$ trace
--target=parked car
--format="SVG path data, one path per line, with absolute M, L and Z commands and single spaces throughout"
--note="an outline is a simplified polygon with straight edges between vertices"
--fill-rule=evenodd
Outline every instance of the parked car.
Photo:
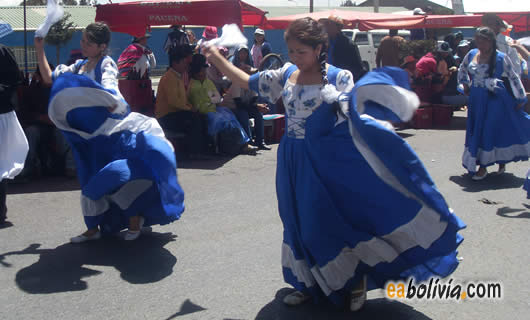
M 383 37 L 387 36 L 389 34 L 389 30 L 385 29 L 372 30 L 368 31 L 361 31 L 357 29 L 343 29 L 342 32 L 356 44 L 357 44 L 365 70 L 370 70 L 376 68 L 376 59 L 377 49 Z M 399 30 L 397 34 L 407 40 L 410 40 L 410 31 L 404 30 Z

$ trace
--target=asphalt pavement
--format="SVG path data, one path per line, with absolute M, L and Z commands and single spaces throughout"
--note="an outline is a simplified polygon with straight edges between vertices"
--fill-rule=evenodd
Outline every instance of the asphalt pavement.
M 425 130 L 406 129 L 398 131 L 417 152 L 450 205 L 469 227 L 460 233 L 466 238 L 459 250 L 460 266 L 452 276 L 455 282 L 484 281 L 500 281 L 503 286 L 503 298 L 498 301 L 487 300 L 441 301 L 393 301 L 385 299 L 382 290 L 370 291 L 365 309 L 355 314 L 329 306 L 318 306 L 310 303 L 294 308 L 284 306 L 281 299 L 292 290 L 283 281 L 280 262 L 282 227 L 278 214 L 274 183 L 277 145 L 270 151 L 261 151 L 255 156 L 243 155 L 233 158 L 218 158 L 206 161 L 179 162 L 178 178 L 186 193 L 186 210 L 180 220 L 166 226 L 155 226 L 152 232 L 131 243 L 115 238 L 77 245 L 69 244 L 67 239 L 84 231 L 80 207 L 80 193 L 77 181 L 64 178 L 40 179 L 27 184 L 9 185 L 8 205 L 10 225 L 0 230 L 0 319 L 261 319 L 265 320 L 324 319 L 527 319 L 530 311 L 530 262 L 529 251 L 530 203 L 522 189 L 529 162 L 509 163 L 506 173 L 477 182 L 472 181 L 461 165 L 465 128 L 465 112 L 457 112 L 451 127 Z

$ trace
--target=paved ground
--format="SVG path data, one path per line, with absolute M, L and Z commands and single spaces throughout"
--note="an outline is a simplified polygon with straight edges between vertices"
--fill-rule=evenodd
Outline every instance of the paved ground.
M 394 302 L 386 300 L 380 291 L 370 292 L 366 308 L 356 314 L 310 304 L 297 308 L 286 308 L 280 301 L 290 290 L 281 278 L 280 251 L 282 228 L 278 215 L 274 186 L 275 150 L 231 159 L 222 158 L 212 161 L 179 163 L 179 179 L 186 192 L 186 211 L 181 220 L 168 226 L 154 228 L 154 232 L 133 243 L 112 239 L 81 245 L 69 245 L 68 238 L 84 230 L 80 213 L 78 184 L 73 180 L 47 179 L 24 185 L 11 185 L 8 200 L 10 221 L 14 224 L 0 231 L 0 319 L 277 319 L 527 319 L 530 308 L 529 234 L 530 206 L 521 187 L 529 162 L 508 165 L 507 174 L 472 183 L 460 164 L 464 135 L 464 113 L 458 112 L 451 128 L 438 130 L 402 130 L 402 134 L 418 153 L 452 208 L 469 226 L 462 233 L 466 239 L 459 250 L 463 261 L 454 275 L 455 281 L 494 280 L 504 284 L 504 299 L 498 302 L 486 301 L 442 302 Z M 486 204 L 481 198 L 497 204 Z

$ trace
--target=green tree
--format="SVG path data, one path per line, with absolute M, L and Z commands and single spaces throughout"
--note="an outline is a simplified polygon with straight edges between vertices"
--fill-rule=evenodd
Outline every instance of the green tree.
M 91 6 L 96 4 L 96 1 L 94 0 L 79 0 L 79 5 L 82 6 Z
M 78 5 L 77 1 L 75 0 L 62 0 L 62 5 L 74 6 Z
M 26 0 L 26 6 L 46 6 L 47 4 L 47 0 Z M 21 1 L 20 6 L 22 6 L 24 5 L 24 1 Z
M 60 48 L 70 41 L 74 34 L 76 25 L 70 20 L 71 14 L 65 13 L 63 17 L 56 23 L 51 27 L 45 39 L 45 43 L 56 46 L 56 61 L 58 65 L 60 61 Z
M 343 2 L 339 5 L 342 7 L 354 7 L 355 5 L 355 3 L 350 0 L 348 0 Z

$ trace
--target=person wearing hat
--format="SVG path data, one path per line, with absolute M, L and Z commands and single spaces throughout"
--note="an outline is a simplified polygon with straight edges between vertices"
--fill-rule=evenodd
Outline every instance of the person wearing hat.
M 458 76 L 459 84 L 464 87 L 464 91 L 469 97 L 465 150 L 462 159 L 462 163 L 472 176 L 472 180 L 483 180 L 488 174 L 487 167 L 498 164 L 498 175 L 506 171 L 506 163 L 514 161 L 528 160 L 530 156 L 530 115 L 520 110 L 527 100 L 525 92 L 518 73 L 516 73 L 511 60 L 506 54 L 496 50 L 496 36 L 494 31 L 487 27 L 479 27 L 475 35 L 476 49 L 471 50 L 464 58 L 460 66 Z
M 432 79 L 432 76 L 437 73 L 446 74 L 445 69 L 447 69 L 447 64 L 444 59 L 452 50 L 447 42 L 443 42 L 438 44 L 435 53 L 429 52 L 425 55 L 417 62 L 416 67 L 419 77 L 424 78 L 428 78 Z
M 169 56 L 169 60 L 170 66 L 160 80 L 156 99 L 155 114 L 157 119 L 164 131 L 177 132 L 182 132 L 186 134 L 185 142 L 191 157 L 201 158 L 206 149 L 205 121 L 203 116 L 197 111 L 199 110 L 189 102 L 183 75 L 188 73 L 189 67 L 193 54 L 192 47 L 183 45 L 171 49 Z
M 509 27 L 508 24 L 495 14 L 493 13 L 487 13 L 483 15 L 482 20 L 481 19 L 483 25 L 490 28 L 495 33 L 496 37 L 496 46 L 499 51 L 507 54 L 513 65 L 515 72 L 519 75 L 521 75 L 521 62 L 517 53 L 516 49 L 510 46 L 515 41 L 508 36 L 507 36 L 502 33 Z
M 434 98 L 439 100 L 433 102 L 454 106 L 460 108 L 466 106 L 468 102 L 467 96 L 461 94 L 458 90 L 458 84 L 457 69 L 466 53 L 469 51 L 470 45 L 469 41 L 465 40 L 461 40 L 457 47 L 457 50 L 452 51 L 458 53 L 453 55 L 449 54 L 445 57 L 446 66 L 442 68 L 443 63 L 438 65 L 438 70 L 446 70 L 450 73 L 447 76 L 448 79 L 444 86 L 442 91 Z
M 150 70 L 156 67 L 156 59 L 151 49 L 147 46 L 147 42 L 151 35 L 146 32 L 142 37 L 133 37 L 133 42 L 123 51 L 118 60 L 117 64 L 119 73 L 121 77 L 125 77 L 129 80 L 148 79 Z
M 456 67 L 452 67 L 450 71 L 446 59 L 452 51 L 448 43 L 447 42 L 443 42 L 439 44 L 434 52 L 428 52 L 427 54 L 420 58 L 416 65 L 417 76 L 416 81 L 419 87 L 424 88 L 420 91 L 425 93 L 425 96 L 421 97 L 422 101 L 431 102 L 434 95 L 439 95 L 444 88 L 451 75 L 452 72 L 456 71 Z
M 403 62 L 400 66 L 402 69 L 406 71 L 409 77 L 409 81 L 412 87 L 412 85 L 416 76 L 416 63 L 417 61 L 414 56 L 410 55 L 405 57 Z
M 170 52 L 170 50 L 178 46 L 185 45 L 189 45 L 190 41 L 186 32 L 182 30 L 182 26 L 178 25 L 172 25 L 171 27 L 172 31 L 168 34 L 164 43 L 163 49 L 168 55 Z
M 263 29 L 257 28 L 254 33 L 254 43 L 251 49 L 251 53 L 253 64 L 258 69 L 262 60 L 266 55 L 272 52 L 272 49 L 270 43 L 266 41 L 265 37 L 265 33 Z
M 457 69 L 454 65 L 454 60 L 452 54 L 452 50 L 448 42 L 442 42 L 437 45 L 435 56 L 436 63 L 436 71 L 432 78 L 432 85 L 434 93 L 433 102 L 437 103 L 441 103 L 441 97 L 447 89 L 446 89 L 450 79 L 454 74 L 452 87 L 453 85 L 455 92 L 456 90 L 457 83 L 456 74 Z
M 462 60 L 469 51 L 471 47 L 471 43 L 467 40 L 461 40 L 458 44 L 457 48 L 456 49 L 456 53 L 454 57 L 459 66 Z
M 352 42 L 352 40 L 347 38 L 341 31 L 344 25 L 344 21 L 338 17 L 333 15 L 325 19 L 320 19 L 319 22 L 324 26 L 329 38 L 329 46 L 327 54 L 327 62 L 339 68 L 349 70 L 353 75 L 356 82 L 368 71 L 363 69 L 362 60 L 357 45 Z
M 218 32 L 217 27 L 213 26 L 206 26 L 202 34 L 202 38 L 197 42 L 197 48 L 201 48 L 203 42 L 204 42 L 218 38 Z
M 425 29 L 421 28 L 419 29 L 410 29 L 410 39 L 411 41 L 418 40 L 425 40 L 426 36 L 425 35 Z M 426 15 L 426 11 L 425 13 L 421 8 L 415 8 L 413 11 L 413 15 Z
M 434 28 L 426 28 L 425 30 L 424 28 L 425 35 L 425 39 L 428 40 L 433 40 L 437 41 L 438 39 L 438 30 L 440 29 Z M 433 9 L 431 6 L 427 6 L 424 11 L 425 11 L 425 15 L 433 15 L 435 14 Z

